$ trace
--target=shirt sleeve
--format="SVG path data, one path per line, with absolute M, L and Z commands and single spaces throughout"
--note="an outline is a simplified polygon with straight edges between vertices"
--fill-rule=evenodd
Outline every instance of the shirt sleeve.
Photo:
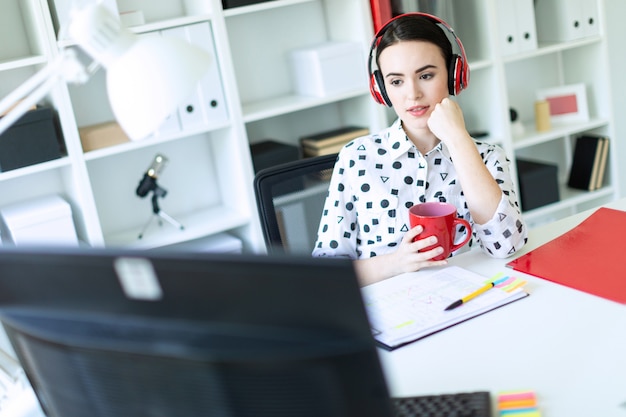
M 350 186 L 348 165 L 350 160 L 349 152 L 344 148 L 340 153 L 332 174 L 327 196 L 324 205 L 319 225 L 317 239 L 312 253 L 313 257 L 343 257 L 357 260 L 357 215 Z
M 493 147 L 485 158 L 485 164 L 502 190 L 502 197 L 494 215 L 489 221 L 483 224 L 473 224 L 473 232 L 478 240 L 483 251 L 496 258 L 504 258 L 510 256 L 523 247 L 527 240 L 527 227 L 523 220 L 516 193 L 511 179 L 509 167 L 510 162 L 501 148 Z

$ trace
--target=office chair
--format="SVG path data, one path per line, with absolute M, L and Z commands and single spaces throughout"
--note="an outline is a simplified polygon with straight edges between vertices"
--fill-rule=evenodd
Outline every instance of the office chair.
M 258 209 L 266 245 L 269 253 L 311 254 L 314 245 L 325 199 L 327 195 L 328 186 L 337 155 L 337 153 L 306 158 L 263 169 L 255 175 L 254 186 Z

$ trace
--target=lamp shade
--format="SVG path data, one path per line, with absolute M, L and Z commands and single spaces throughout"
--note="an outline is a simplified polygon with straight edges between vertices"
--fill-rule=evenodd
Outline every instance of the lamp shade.
M 157 36 L 148 36 L 140 37 L 121 26 L 119 19 L 101 4 L 94 4 L 72 13 L 69 33 L 79 46 L 105 67 L 107 74 L 107 88 L 109 99 L 114 115 L 121 127 L 132 140 L 142 139 L 156 131 L 160 125 L 177 107 L 181 103 L 190 96 L 200 80 L 206 73 L 211 62 L 209 54 L 204 50 L 180 39 Z
M 121 127 L 132 140 L 141 139 L 154 132 L 158 127 L 177 107 L 181 103 L 190 96 L 209 66 L 208 54 L 198 54 L 197 48 L 179 39 L 162 37 L 142 38 L 107 68 L 107 87 L 109 99 L 114 115 Z

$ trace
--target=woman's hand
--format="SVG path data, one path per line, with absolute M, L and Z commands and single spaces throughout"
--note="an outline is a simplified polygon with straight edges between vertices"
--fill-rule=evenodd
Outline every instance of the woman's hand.
M 437 236 L 420 237 L 419 235 L 423 232 L 423 227 L 419 225 L 409 230 L 404 236 L 397 251 L 392 254 L 395 258 L 395 262 L 399 270 L 396 275 L 400 273 L 413 272 L 426 267 L 444 265 L 448 262 L 444 261 L 432 261 L 433 258 L 441 254 L 443 250 L 442 246 L 437 246 L 429 250 L 420 252 L 423 249 L 437 244 Z
M 443 252 L 443 248 L 438 246 L 423 252 L 418 252 L 423 249 L 434 245 L 438 242 L 436 236 L 431 236 L 419 239 L 419 234 L 423 232 L 422 226 L 416 226 L 408 231 L 404 236 L 400 244 L 395 252 L 366 259 L 358 260 L 354 262 L 356 271 L 361 285 L 366 285 L 404 273 L 417 271 L 426 267 L 442 266 L 447 264 L 446 260 L 435 261 L 431 260 Z
M 470 138 L 466 130 L 463 114 L 459 105 L 454 101 L 449 98 L 444 98 L 441 102 L 436 105 L 429 118 L 428 123 L 429 128 L 434 135 L 446 144 L 458 138 Z

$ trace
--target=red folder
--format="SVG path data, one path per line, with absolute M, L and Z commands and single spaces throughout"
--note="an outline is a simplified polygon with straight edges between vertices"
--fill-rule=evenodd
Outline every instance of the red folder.
M 370 0 L 370 3 L 375 32 L 378 32 L 392 17 L 391 3 L 390 0 Z
M 507 266 L 521 272 L 526 273 L 620 303 L 626 303 L 626 245 L 623 241 L 626 237 L 626 212 L 607 208 L 599 208 L 586 219 L 573 229 L 508 263 Z

